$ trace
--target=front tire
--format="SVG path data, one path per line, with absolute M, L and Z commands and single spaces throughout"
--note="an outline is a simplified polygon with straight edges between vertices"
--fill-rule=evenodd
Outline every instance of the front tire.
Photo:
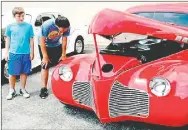
M 82 54 L 84 50 L 84 40 L 82 36 L 78 36 L 75 41 L 74 52 L 76 54 Z
M 4 59 L 1 63 L 1 74 L 2 72 L 1 79 L 1 85 L 2 85 L 9 82 L 9 76 L 8 69 L 8 65 L 6 61 Z M 16 76 L 16 82 L 20 81 L 20 76 Z
M 5 83 L 8 83 L 8 79 L 9 75 L 8 77 L 8 71 L 7 67 L 6 62 L 4 59 L 2 62 L 1 60 L 1 85 Z

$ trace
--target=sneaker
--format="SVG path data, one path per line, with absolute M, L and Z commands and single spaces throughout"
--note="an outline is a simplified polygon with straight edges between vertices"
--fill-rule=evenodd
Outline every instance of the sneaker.
M 44 99 L 48 96 L 48 92 L 47 88 L 42 88 L 40 92 L 40 95 L 39 96 L 43 99 Z
M 6 98 L 7 100 L 11 100 L 15 97 L 17 96 L 16 91 L 14 90 L 10 90 Z
M 24 89 L 20 89 L 20 95 L 21 95 L 26 98 L 29 98 L 30 96 L 30 94 Z

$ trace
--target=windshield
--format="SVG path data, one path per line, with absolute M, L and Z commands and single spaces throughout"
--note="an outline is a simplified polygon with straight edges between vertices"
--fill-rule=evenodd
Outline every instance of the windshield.
M 136 12 L 138 13 L 133 13 L 144 17 L 145 17 L 149 18 L 163 22 L 169 23 L 171 24 L 175 24 L 179 26 L 181 26 L 188 27 L 188 14 L 184 13 L 170 12 Z
M 176 13 L 166 12 L 162 13 L 160 12 L 156 12 L 154 15 L 154 19 L 160 21 L 169 23 L 173 23 L 177 25 L 182 26 L 188 27 L 188 14 L 180 13 Z

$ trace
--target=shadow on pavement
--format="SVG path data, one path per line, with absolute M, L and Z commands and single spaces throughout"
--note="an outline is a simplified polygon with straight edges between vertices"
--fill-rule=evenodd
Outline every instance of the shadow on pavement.
M 177 128 L 161 126 L 151 124 L 136 122 L 130 121 L 114 123 L 110 123 L 102 124 L 99 120 L 94 112 L 72 106 L 68 105 L 65 105 L 65 112 L 70 115 L 72 116 L 76 116 L 78 118 L 84 119 L 93 123 L 99 124 L 106 130 L 188 130 L 188 126 L 182 127 L 177 127 Z

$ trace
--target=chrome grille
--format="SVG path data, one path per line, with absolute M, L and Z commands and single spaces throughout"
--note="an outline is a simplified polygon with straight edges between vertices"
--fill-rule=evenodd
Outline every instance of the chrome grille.
M 145 118 L 148 117 L 149 113 L 149 95 L 145 92 L 133 88 L 129 88 L 126 86 L 124 86 L 118 82 L 115 82 L 111 90 L 110 94 L 109 103 L 109 107 L 110 117 L 127 116 L 125 115 L 132 116 L 141 117 Z
M 73 99 L 83 105 L 93 108 L 95 111 L 94 102 L 92 91 L 92 87 L 90 83 L 91 82 L 74 82 L 73 87 Z

